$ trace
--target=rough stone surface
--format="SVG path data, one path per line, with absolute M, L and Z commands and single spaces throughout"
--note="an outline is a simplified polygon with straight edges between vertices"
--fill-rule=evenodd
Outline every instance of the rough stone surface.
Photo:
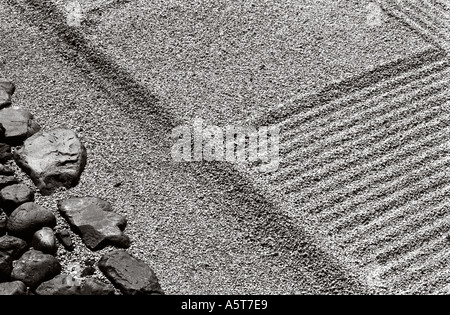
M 32 240 L 32 247 L 37 250 L 41 251 L 44 253 L 55 255 L 57 251 L 57 244 L 55 235 L 52 229 L 48 227 L 44 227 L 35 233 Z
M 7 218 L 5 217 L 1 217 L 0 220 L 0 236 L 2 236 L 6 234 L 6 232 Z
M 40 130 L 40 126 L 34 121 L 34 117 L 29 111 L 25 109 L 9 108 L 5 108 L 0 110 L 0 124 L 2 124 L 5 129 L 5 138 L 4 142 L 10 145 L 17 145 L 22 143 L 26 139 L 34 134 Z
M 10 167 L 6 166 L 2 164 L 0 164 L 0 175 L 2 175 L 13 176 L 14 174 L 14 170 Z
M 11 146 L 5 143 L 0 143 L 0 163 L 4 163 L 12 159 Z
M 7 222 L 7 231 L 12 235 L 26 239 L 26 240 L 32 237 L 34 233 L 44 227 L 49 227 L 53 228 L 56 224 L 56 219 L 53 213 L 50 211 L 41 207 L 33 202 L 29 202 L 21 205 L 17 209 L 13 211 Z
M 60 187 L 70 188 L 77 185 L 86 164 L 87 158 L 86 149 L 73 131 L 65 129 L 58 128 L 47 131 L 41 131 L 26 140 L 22 147 L 14 151 L 14 157 L 18 165 L 30 176 L 34 183 L 40 190 L 43 195 L 49 195 L 56 191 Z
M 0 175 L 0 189 L 2 189 L 6 187 L 12 185 L 17 184 L 19 183 L 17 179 L 14 176 Z
M 70 235 L 70 233 L 67 229 L 63 229 L 63 230 L 57 232 L 56 235 L 59 241 L 64 247 L 65 249 L 69 251 L 73 251 L 74 249 L 74 245 Z
M 63 216 L 67 219 L 69 223 L 74 229 L 80 233 L 85 244 L 91 249 L 99 249 L 107 245 L 113 245 L 125 248 L 130 246 L 130 239 L 122 232 L 126 225 L 126 219 L 122 216 L 113 212 L 111 204 L 101 199 L 94 197 L 84 197 L 80 198 L 72 198 L 64 200 L 58 202 L 58 207 Z
M 152 269 L 142 261 L 133 257 L 125 251 L 121 250 L 116 250 L 104 255 L 100 260 L 98 264 L 99 268 L 112 283 L 117 288 L 125 295 L 139 295 L 160 294 L 164 294 L 160 286 L 158 279 Z
M 61 274 L 52 279 L 47 281 L 40 284 L 34 292 L 38 295 L 81 295 L 81 284 L 75 278 L 70 275 Z
M 61 266 L 57 259 L 54 256 L 34 250 L 30 250 L 23 254 L 21 258 L 16 261 L 11 275 L 13 280 L 19 280 L 25 283 L 28 287 L 35 288 L 43 282 L 51 279 L 58 275 L 61 271 Z
M 23 240 L 19 238 L 9 235 L 5 235 L 1 237 L 0 238 L 0 251 L 4 252 L 10 255 L 13 259 L 17 259 L 21 257 L 26 251 L 28 247 L 27 243 Z
M 13 211 L 19 206 L 25 203 L 34 201 L 34 191 L 27 186 L 23 184 L 13 184 L 15 185 L 8 186 L 4 188 L 0 191 L 0 203 L 1 207 L 5 212 L 9 214 Z
M 21 281 L 12 281 L 14 282 L 10 282 L 0 283 L 0 295 L 26 295 L 28 294 L 26 285 Z
M 11 104 L 11 96 L 13 95 L 15 91 L 15 87 L 14 83 L 5 78 L 0 78 L 0 108 L 4 108 L 10 106 Z
M 11 277 L 12 265 L 12 260 L 11 256 L 6 253 L 2 252 L 0 252 L 0 282 L 5 282 L 10 281 Z
M 81 273 L 81 277 L 91 276 L 95 274 L 96 269 L 95 268 L 91 266 L 88 266 L 84 268 Z
M 113 287 L 97 279 L 91 278 L 87 279 L 86 279 L 81 288 L 81 295 L 114 295 L 115 291 Z

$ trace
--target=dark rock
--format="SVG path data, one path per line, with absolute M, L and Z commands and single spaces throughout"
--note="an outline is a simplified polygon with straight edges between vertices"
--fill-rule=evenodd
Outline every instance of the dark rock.
M 88 266 L 84 268 L 81 273 L 81 277 L 91 276 L 95 274 L 96 269 L 95 268 L 91 266 Z
M 29 202 L 21 205 L 17 209 L 13 211 L 7 222 L 7 230 L 11 235 L 16 236 L 22 238 L 26 240 L 30 239 L 34 234 L 37 231 L 44 227 L 49 227 L 53 228 L 56 224 L 56 219 L 52 212 L 48 210 L 41 207 L 33 202 Z
M 70 275 L 65 275 L 61 274 L 50 280 L 43 283 L 39 285 L 35 291 L 36 295 L 81 295 L 81 284 L 74 278 Z
M 12 185 L 17 184 L 19 183 L 17 179 L 13 176 L 0 175 L 0 189 L 2 189 L 6 187 Z
M 86 279 L 81 288 L 81 295 L 114 295 L 115 291 L 113 287 L 97 279 L 88 278 L 90 279 Z
M 7 144 L 3 143 L 0 143 L 0 163 L 4 163 L 12 159 L 11 147 Z
M 19 280 L 25 283 L 28 287 L 35 288 L 43 282 L 51 279 L 58 275 L 61 271 L 61 266 L 57 259 L 54 256 L 34 250 L 30 250 L 23 254 L 21 258 L 16 261 L 11 275 L 13 280 Z
M 90 267 L 94 266 L 96 261 L 94 260 L 96 259 L 91 258 L 87 258 L 85 261 L 85 265 L 89 267 Z
M 63 245 L 65 249 L 69 251 L 73 251 L 74 249 L 74 245 L 71 238 L 70 233 L 68 230 L 64 229 L 56 233 L 56 235 L 61 244 Z
M 0 283 L 0 295 L 26 295 L 28 294 L 26 285 L 23 282 L 19 281 L 12 281 L 14 282 L 10 282 Z
M 11 104 L 11 97 L 14 93 L 15 89 L 15 87 L 14 83 L 5 78 L 0 78 L 0 108 L 4 108 L 10 106 Z
M 6 166 L 2 164 L 0 164 L 0 175 L 2 175 L 13 176 L 14 174 L 14 170 L 10 167 Z
M 5 217 L 1 217 L 0 220 L 0 236 L 2 236 L 6 234 L 6 232 L 7 218 Z
M 58 207 L 63 216 L 67 219 L 69 223 L 74 229 L 80 233 L 83 240 L 87 247 L 94 250 L 99 249 L 107 245 L 113 245 L 125 248 L 130 246 L 130 239 L 122 231 L 126 225 L 126 219 L 122 216 L 112 212 L 112 208 L 109 202 L 93 197 L 84 197 L 80 198 L 71 198 L 58 202 Z
M 0 203 L 3 210 L 8 214 L 9 214 L 13 211 L 19 206 L 25 203 L 34 201 L 34 191 L 27 186 L 23 184 L 13 184 L 15 185 L 8 186 L 4 188 L 0 191 Z
M 6 253 L 2 252 L 0 252 L 0 282 L 7 282 L 11 280 L 12 262 L 14 260 L 12 260 L 11 256 Z
M 112 283 L 117 288 L 125 295 L 139 295 L 160 294 L 164 294 L 161 288 L 158 280 L 153 270 L 142 261 L 133 257 L 123 250 L 115 250 L 104 255 L 100 260 L 98 264 L 99 268 Z
M 0 124 L 2 124 L 5 129 L 5 140 L 4 140 L 7 144 L 15 146 L 22 143 L 26 139 L 34 134 L 40 130 L 40 126 L 34 121 L 34 117 L 29 111 L 24 109 L 9 108 L 5 108 L 0 110 Z
M 48 131 L 42 131 L 29 138 L 24 142 L 23 146 L 14 151 L 14 157 L 18 165 L 30 176 L 34 183 L 40 190 L 43 195 L 49 195 L 61 187 L 70 188 L 77 185 L 87 160 L 87 154 L 84 146 L 73 131 L 59 128 Z
M 35 233 L 32 240 L 32 247 L 37 250 L 41 251 L 48 254 L 55 255 L 57 251 L 57 244 L 55 235 L 52 229 L 48 227 L 44 227 Z
M 27 243 L 23 240 L 19 238 L 10 235 L 6 235 L 1 237 L 0 238 L 0 251 L 4 252 L 10 255 L 14 260 L 19 258 L 20 257 L 25 253 L 28 248 L 28 247 Z

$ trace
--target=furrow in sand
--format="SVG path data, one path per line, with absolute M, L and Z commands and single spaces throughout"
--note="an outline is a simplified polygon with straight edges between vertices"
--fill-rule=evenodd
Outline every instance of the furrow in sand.
M 348 150 L 355 150 L 358 144 L 366 146 L 370 139 L 383 137 L 385 132 L 391 132 L 396 127 L 401 126 L 400 121 L 406 119 L 415 113 L 426 108 L 435 103 L 443 102 L 449 98 L 450 94 L 448 90 L 449 80 L 439 81 L 429 87 L 425 88 L 420 92 L 402 96 L 401 99 L 389 100 L 391 106 L 386 106 L 387 100 L 383 101 L 383 106 L 388 108 L 382 110 L 388 113 L 377 117 L 375 114 L 367 114 L 366 120 L 361 121 L 356 125 L 349 125 L 336 133 L 332 133 L 316 140 L 309 140 L 309 146 L 302 148 L 298 148 L 295 144 L 289 143 L 282 141 L 282 147 L 296 146 L 293 152 L 288 155 L 282 155 L 282 166 L 289 166 L 297 164 L 300 162 L 303 167 L 300 171 L 306 171 L 308 165 L 312 168 L 316 169 L 321 159 L 329 161 L 334 159 L 333 154 L 337 157 L 348 154 Z M 283 167 L 280 171 L 267 178 L 267 179 L 280 181 L 296 177 L 291 172 Z M 327 127 L 318 128 L 317 133 L 326 132 Z M 351 119 L 359 119 L 351 116 L 348 123 L 352 123 Z M 297 136 L 302 139 L 302 134 Z M 361 115 L 360 120 L 365 115 Z M 378 106 L 373 109 L 378 109 Z M 356 120 L 352 121 L 355 124 Z
M 297 177 L 291 180 L 281 181 L 278 189 L 286 193 L 296 192 L 309 186 L 314 185 L 321 181 L 327 177 L 342 171 L 348 171 L 349 168 L 355 167 L 366 159 L 373 159 L 386 154 L 398 147 L 405 145 L 405 141 L 414 137 L 416 141 L 425 136 L 422 132 L 425 132 L 427 128 L 439 131 L 437 127 L 446 128 L 450 121 L 448 117 L 448 104 L 443 104 L 424 111 L 420 111 L 412 116 L 407 116 L 396 123 L 394 123 L 388 128 L 373 131 L 369 134 L 347 144 L 342 149 L 338 146 L 333 150 L 335 154 L 328 154 L 313 162 L 309 161 L 305 161 L 303 165 L 298 164 L 291 166 L 291 172 L 296 173 Z M 448 100 L 443 99 L 441 100 L 436 100 L 439 104 Z M 449 100 L 449 95 L 445 97 Z
M 321 212 L 325 208 L 329 208 L 338 203 L 355 198 L 372 190 L 381 185 L 387 185 L 393 181 L 397 181 L 412 175 L 422 167 L 430 165 L 441 156 L 450 154 L 450 142 L 446 142 L 442 143 L 443 136 L 440 140 L 440 144 L 429 149 L 407 158 L 399 160 L 393 159 L 394 163 L 388 167 L 382 164 L 379 169 L 372 169 L 370 173 L 353 176 L 350 180 L 343 180 L 336 183 L 334 190 L 328 189 L 323 189 L 321 185 L 314 193 L 302 198 L 301 200 L 307 202 L 308 199 L 312 201 L 317 200 L 317 205 L 314 206 L 314 212 L 319 212 L 320 222 L 324 223 L 338 219 L 344 212 L 331 212 L 327 211 Z M 447 132 L 450 130 L 447 127 Z M 342 187 L 339 189 L 335 188 Z
M 354 246 L 354 252 L 362 252 L 367 248 L 375 246 L 379 243 L 387 239 L 392 239 L 402 231 L 406 232 L 410 224 L 420 223 L 423 217 L 434 211 L 434 207 L 438 207 L 441 202 L 446 202 L 450 193 L 450 186 L 445 185 L 441 189 L 430 191 L 425 194 L 420 198 L 395 208 L 391 209 L 382 216 L 377 218 L 366 225 L 357 227 L 341 238 L 339 242 Z M 412 215 L 415 216 L 413 221 L 409 220 Z M 423 211 L 420 209 L 432 209 Z M 394 225 L 395 229 L 391 229 Z
M 439 81 L 449 73 L 448 64 L 448 60 L 434 63 L 423 68 L 407 74 L 406 76 L 396 77 L 391 80 L 382 81 L 376 85 L 366 89 L 352 93 L 325 105 L 329 107 L 316 119 L 312 119 L 302 122 L 301 115 L 296 115 L 278 125 L 283 131 L 283 141 L 289 141 L 299 136 L 297 135 L 302 135 L 301 139 L 305 139 L 306 135 L 314 128 L 327 125 L 336 118 L 347 118 L 347 115 L 373 107 L 373 105 L 390 97 L 395 97 L 410 92 L 417 92 L 417 89 Z M 291 128 L 286 127 L 288 121 Z
M 345 233 L 349 230 L 354 228 L 359 225 L 364 225 L 388 212 L 392 208 L 397 207 L 412 200 L 416 200 L 419 196 L 424 194 L 428 191 L 433 190 L 445 183 L 450 179 L 449 173 L 438 169 L 433 169 L 428 167 L 422 172 L 418 172 L 408 179 L 413 182 L 405 187 L 405 183 L 407 179 L 400 180 L 389 184 L 387 188 L 378 189 L 370 193 L 369 196 L 362 196 L 350 205 L 343 203 L 336 206 L 346 209 L 348 214 L 344 217 L 332 223 L 327 227 L 329 234 Z M 445 169 L 449 164 L 447 160 L 442 160 L 439 166 Z
M 449 72 L 448 65 L 448 61 L 440 61 L 408 74 L 406 77 L 396 77 L 392 80 L 382 81 L 378 85 L 346 95 L 325 105 L 327 109 L 323 111 L 321 115 L 313 119 L 302 121 L 304 114 L 297 115 L 279 124 L 280 129 L 283 130 L 283 140 L 287 142 L 292 141 L 293 138 L 297 139 L 299 135 L 303 136 L 299 139 L 304 139 L 307 134 L 314 134 L 316 128 L 329 125 L 330 121 L 337 118 L 347 118 L 347 115 L 367 109 L 378 109 L 380 106 L 373 108 L 377 103 L 390 97 L 394 97 L 408 93 L 417 92 L 417 89 L 441 81 Z M 286 126 L 288 120 L 291 126 Z M 314 128 L 314 132 L 310 131 Z

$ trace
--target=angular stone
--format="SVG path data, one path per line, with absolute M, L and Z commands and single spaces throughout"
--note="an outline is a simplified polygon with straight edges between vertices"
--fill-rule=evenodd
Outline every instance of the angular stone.
M 86 279 L 81 288 L 81 295 L 114 295 L 115 291 L 113 287 L 97 279 L 89 278 L 90 279 Z
M 12 260 L 11 256 L 6 253 L 2 252 L 0 252 L 0 282 L 5 282 L 10 281 L 11 277 L 12 265 Z
M 4 163 L 12 159 L 11 147 L 7 144 L 3 143 L 0 143 L 0 163 Z
M 14 157 L 17 164 L 30 176 L 34 183 L 40 190 L 43 195 L 49 195 L 61 187 L 70 188 L 77 185 L 86 164 L 87 158 L 86 149 L 73 131 L 59 128 L 48 131 L 41 131 L 26 140 L 20 148 L 14 151 Z
M 27 243 L 23 240 L 19 238 L 9 235 L 5 235 L 1 237 L 0 238 L 0 251 L 4 252 L 8 254 L 15 260 L 22 256 L 26 251 L 28 247 Z
M 126 225 L 126 219 L 122 216 L 113 212 L 110 203 L 101 199 L 94 197 L 83 197 L 79 198 L 74 198 L 58 201 L 58 208 L 61 213 L 73 228 L 80 233 L 83 240 L 87 247 L 94 250 L 102 248 L 107 245 L 113 245 L 125 248 L 130 246 L 130 239 L 122 232 Z
M 0 108 L 4 108 L 10 106 L 11 104 L 11 96 L 13 95 L 15 91 L 15 87 L 14 83 L 5 78 L 0 78 Z
M 81 273 L 81 277 L 91 276 L 95 274 L 96 269 L 95 268 L 91 266 L 88 266 L 84 268 Z
M 25 283 L 28 287 L 35 288 L 43 282 L 51 279 L 58 275 L 61 271 L 61 266 L 57 259 L 54 256 L 34 250 L 30 250 L 23 254 L 21 258 L 16 261 L 11 275 L 13 280 L 19 280 Z
M 74 245 L 70 235 L 70 232 L 66 229 L 64 229 L 56 233 L 56 235 L 60 243 L 63 245 L 65 249 L 69 251 L 73 251 L 74 249 Z
M 6 234 L 6 232 L 7 218 L 5 217 L 1 217 L 0 220 L 0 236 L 2 236 Z
M 0 295 L 26 295 L 28 294 L 26 285 L 23 282 L 19 281 L 12 281 L 14 282 L 10 282 L 0 283 Z
M 81 295 L 81 284 L 74 278 L 70 275 L 65 275 L 61 274 L 52 279 L 47 281 L 40 284 L 34 292 L 38 295 Z
M 18 180 L 13 176 L 0 175 L 0 189 L 2 189 L 6 187 L 11 185 L 18 184 Z
M 37 250 L 41 251 L 48 254 L 55 255 L 57 251 L 57 244 L 55 235 L 52 229 L 48 227 L 44 227 L 35 233 L 32 240 L 32 247 Z
M 8 214 L 9 214 L 13 211 L 19 206 L 25 203 L 34 201 L 34 191 L 26 185 L 22 184 L 14 184 L 3 188 L 0 192 L 0 204 L 3 210 Z
M 115 250 L 104 255 L 100 260 L 98 264 L 99 268 L 115 287 L 119 289 L 124 295 L 139 295 L 160 294 L 164 294 L 161 288 L 158 280 L 153 270 L 142 261 L 133 257 L 123 250 Z
M 14 170 L 10 167 L 6 166 L 2 164 L 0 164 L 0 175 L 2 175 L 13 176 L 14 174 Z
M 53 213 L 50 211 L 41 207 L 33 202 L 29 202 L 21 205 L 17 209 L 13 211 L 7 222 L 7 230 L 11 235 L 16 236 L 22 238 L 26 240 L 30 239 L 34 234 L 37 231 L 44 227 L 49 227 L 53 228 L 56 224 L 56 219 Z
M 29 111 L 24 109 L 10 108 L 5 108 L 0 110 L 0 124 L 2 124 L 5 129 L 5 140 L 4 140 L 7 144 L 15 146 L 20 144 L 26 139 L 34 134 L 40 130 L 40 126 L 34 121 L 34 117 Z

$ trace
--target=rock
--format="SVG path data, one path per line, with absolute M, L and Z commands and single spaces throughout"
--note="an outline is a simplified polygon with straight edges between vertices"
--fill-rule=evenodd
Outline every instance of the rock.
M 58 209 L 76 231 L 80 233 L 83 240 L 87 247 L 94 250 L 102 248 L 107 245 L 113 245 L 125 248 L 130 246 L 130 239 L 122 232 L 126 225 L 126 219 L 122 216 L 112 212 L 112 208 L 110 203 L 101 199 L 93 197 L 84 197 L 80 198 L 74 198 L 58 201 Z
M 63 245 L 65 249 L 69 251 L 73 251 L 74 250 L 74 246 L 71 238 L 70 233 L 67 229 L 64 229 L 56 233 L 56 235 L 61 244 Z
M 32 240 L 32 247 L 36 250 L 38 250 L 48 254 L 55 255 L 57 251 L 57 245 L 56 238 L 52 229 L 48 227 L 44 227 L 35 233 Z
M 2 164 L 0 164 L 0 175 L 2 175 L 13 176 L 14 174 L 14 170 L 11 168 Z
M 61 274 L 50 280 L 43 283 L 39 285 L 35 291 L 36 295 L 81 295 L 81 284 L 74 278 L 70 275 L 65 275 Z
M 81 277 L 91 276 L 95 274 L 96 269 L 95 268 L 91 266 L 88 266 L 84 268 L 81 273 Z
M 5 217 L 1 217 L 0 220 L 0 236 L 2 236 L 6 234 L 6 232 L 7 218 Z
M 19 281 L 12 281 L 14 282 L 10 282 L 0 283 L 0 295 L 4 296 L 5 295 L 26 295 L 28 294 L 26 285 L 23 282 Z
M 25 203 L 34 201 L 34 191 L 27 186 L 23 184 L 13 184 L 15 185 L 8 186 L 4 188 L 0 191 L 0 204 L 3 210 L 8 214 L 9 214 L 19 206 Z
M 21 258 L 16 261 L 11 275 L 13 280 L 19 280 L 25 283 L 28 287 L 35 288 L 43 282 L 51 279 L 58 275 L 61 271 L 61 266 L 57 259 L 54 256 L 34 250 L 30 250 L 23 254 Z
M 104 255 L 100 260 L 98 264 L 99 268 L 112 283 L 117 288 L 125 295 L 139 295 L 160 294 L 164 294 L 161 288 L 158 280 L 153 270 L 142 261 L 133 257 L 123 250 L 115 250 Z
M 41 207 L 33 202 L 29 202 L 24 204 L 23 204 L 13 211 L 7 222 L 7 230 L 11 235 L 16 236 L 22 238 L 26 240 L 30 239 L 34 234 L 37 231 L 44 227 L 49 227 L 53 228 L 56 224 L 56 219 L 52 212 L 48 210 Z
M 0 190 L 6 187 L 12 185 L 17 184 L 19 183 L 17 179 L 13 176 L 0 175 Z
M 17 164 L 30 176 L 34 183 L 40 190 L 43 195 L 49 195 L 56 191 L 60 187 L 70 188 L 77 185 L 86 164 L 87 158 L 86 149 L 73 131 L 64 129 L 57 128 L 49 131 L 41 131 L 26 140 L 22 147 L 14 151 L 14 158 Z
M 23 240 L 19 238 L 10 235 L 6 235 L 1 237 L 0 238 L 0 251 L 8 254 L 15 260 L 19 258 L 25 253 L 28 248 L 28 247 L 27 243 Z
M 12 159 L 11 147 L 7 144 L 3 143 L 0 143 L 0 163 L 4 163 Z
M 14 93 L 15 89 L 15 87 L 14 83 L 5 78 L 0 78 L 0 108 L 4 108 L 10 106 L 11 104 L 11 97 Z
M 90 278 L 85 280 L 85 281 L 81 287 L 81 295 L 114 295 L 115 291 L 113 287 L 97 279 Z
M 20 144 L 26 139 L 34 134 L 40 130 L 40 126 L 34 121 L 34 117 L 29 111 L 24 109 L 10 108 L 5 108 L 0 110 L 0 124 L 2 124 L 5 129 L 5 140 L 4 140 L 7 144 L 15 146 Z
M 6 282 L 10 281 L 11 277 L 12 265 L 12 260 L 11 256 L 6 253 L 2 252 L 0 252 L 0 282 Z

